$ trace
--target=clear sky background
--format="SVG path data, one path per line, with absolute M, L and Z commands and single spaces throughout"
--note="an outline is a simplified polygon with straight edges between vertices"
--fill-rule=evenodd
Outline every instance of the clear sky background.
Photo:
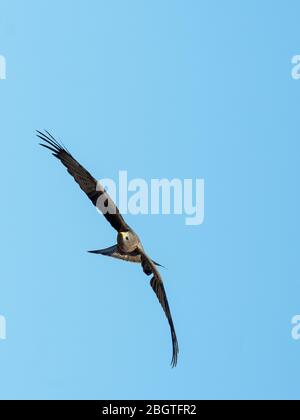
M 1 216 L 0 313 L 7 318 L 7 341 L 0 341 L 0 398 L 140 399 L 299 398 L 300 343 L 291 339 L 291 318 L 300 312 L 299 257 L 299 130 L 300 82 L 291 79 L 292 57 L 300 53 L 299 0 L 218 0 L 144 0 L 34 1 L 0 0 L 0 53 L 7 59 L 7 80 L 0 81 L 1 194 Z M 115 234 L 104 218 L 99 215 L 58 162 L 38 146 L 34 131 L 38 128 L 51 130 L 97 178 L 117 178 L 118 170 L 128 170 L 129 178 L 204 178 L 206 183 L 205 224 L 197 227 L 186 227 L 181 216 L 128 216 L 127 220 L 140 235 L 149 253 L 169 269 L 163 273 L 181 349 L 178 369 L 170 369 L 171 349 L 169 327 L 140 267 L 87 254 L 87 250 L 111 246 L 115 241 Z

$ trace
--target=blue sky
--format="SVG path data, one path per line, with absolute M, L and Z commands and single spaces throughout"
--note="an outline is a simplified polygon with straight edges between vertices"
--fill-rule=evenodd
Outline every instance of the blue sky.
M 188 0 L 36 1 L 0 0 L 0 53 L 7 61 L 7 80 L 0 80 L 1 137 L 2 141 L 0 173 L 2 192 L 1 220 L 0 313 L 7 319 L 7 341 L 0 341 L 0 398 L 136 399 L 299 398 L 299 361 L 300 343 L 291 339 L 291 318 L 300 312 L 299 283 L 299 131 L 300 81 L 291 79 L 292 57 L 300 53 L 299 20 L 300 5 L 297 0 L 205 1 Z M 128 216 L 127 220 L 140 235 L 148 252 L 168 268 L 163 274 L 181 348 L 178 369 L 169 368 L 171 352 L 169 329 L 146 278 L 138 267 L 87 254 L 86 250 L 111 246 L 115 241 L 115 234 L 103 218 L 99 216 L 69 176 L 47 152 L 38 147 L 34 132 L 38 128 L 51 130 L 97 178 L 117 178 L 119 170 L 127 170 L 130 178 L 205 178 L 205 224 L 197 227 L 186 227 L 181 216 Z

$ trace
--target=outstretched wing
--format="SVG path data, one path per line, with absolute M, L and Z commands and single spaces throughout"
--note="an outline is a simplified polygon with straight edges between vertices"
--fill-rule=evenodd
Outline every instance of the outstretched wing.
M 179 347 L 174 325 L 167 297 L 162 279 L 159 272 L 150 258 L 144 253 L 142 253 L 142 264 L 144 271 L 147 275 L 154 274 L 150 284 L 156 295 L 163 309 L 168 320 L 171 332 L 173 352 L 172 360 L 171 364 L 173 368 L 177 365 L 179 351 Z
M 82 166 L 77 162 L 64 146 L 54 139 L 52 135 L 46 131 L 43 133 L 37 130 L 37 136 L 47 144 L 41 143 L 40 145 L 52 151 L 55 157 L 60 160 L 70 174 L 96 207 L 100 209 L 113 228 L 119 232 L 126 231 L 130 228 L 127 225 L 115 204 L 112 200 L 109 195 L 99 182 Z
M 139 252 L 134 252 L 126 254 L 119 249 L 118 245 L 116 245 L 106 249 L 91 251 L 87 251 L 92 254 L 93 254 L 106 256 L 134 263 L 141 263 L 141 256 Z

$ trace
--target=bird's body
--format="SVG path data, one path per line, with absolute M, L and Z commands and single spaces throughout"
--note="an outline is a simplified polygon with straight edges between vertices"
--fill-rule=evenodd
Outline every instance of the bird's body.
M 88 251 L 91 253 L 107 256 L 129 262 L 141 264 L 144 272 L 147 276 L 153 275 L 151 282 L 151 286 L 155 293 L 165 313 L 169 323 L 171 331 L 173 351 L 172 364 L 174 368 L 177 364 L 179 350 L 177 338 L 166 294 L 161 276 L 157 268 L 160 265 L 148 257 L 138 236 L 127 224 L 114 203 L 106 191 L 87 170 L 78 163 L 68 151 L 65 147 L 58 143 L 47 131 L 44 133 L 38 131 L 38 137 L 43 140 L 46 144 L 40 144 L 44 147 L 52 151 L 54 156 L 60 160 L 70 174 L 96 207 L 101 210 L 107 220 L 117 232 L 117 244 L 109 248 L 96 251 Z
M 129 254 L 133 252 L 141 247 L 141 243 L 139 238 L 138 237 L 132 230 L 129 230 L 125 232 L 119 232 L 117 238 L 118 248 L 123 252 L 127 254 Z

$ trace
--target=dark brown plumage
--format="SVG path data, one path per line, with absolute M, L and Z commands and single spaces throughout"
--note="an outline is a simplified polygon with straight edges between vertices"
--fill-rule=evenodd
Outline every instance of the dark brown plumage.
M 77 162 L 66 148 L 58 142 L 55 139 L 47 130 L 43 133 L 37 130 L 37 136 L 43 141 L 42 146 L 50 150 L 56 158 L 60 160 L 70 174 L 92 202 L 96 206 L 101 210 L 107 220 L 118 233 L 117 244 L 112 247 L 97 251 L 90 251 L 91 253 L 103 255 L 127 261 L 141 264 L 144 272 L 148 276 L 152 275 L 151 286 L 157 297 L 164 311 L 170 326 L 172 341 L 173 352 L 172 361 L 172 368 L 177 365 L 179 350 L 178 342 L 169 305 L 161 276 L 157 268 L 159 264 L 151 260 L 146 254 L 139 238 L 136 234 L 127 224 L 117 207 L 101 184 L 81 165 Z

